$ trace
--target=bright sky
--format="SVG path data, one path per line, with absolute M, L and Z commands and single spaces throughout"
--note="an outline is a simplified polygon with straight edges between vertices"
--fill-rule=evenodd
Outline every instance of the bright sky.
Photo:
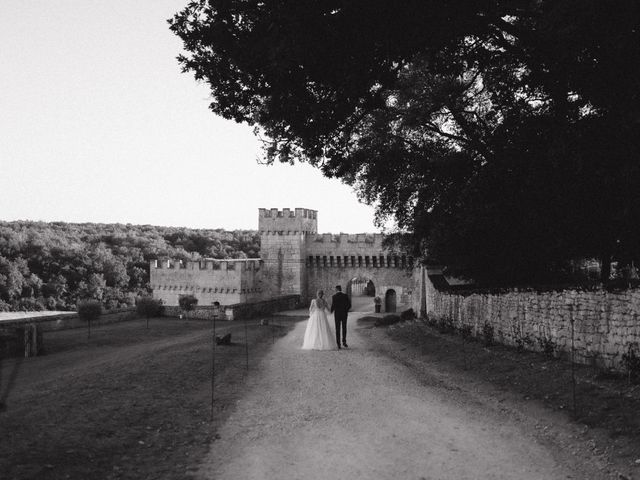
M 320 172 L 306 165 L 258 165 L 259 145 L 249 127 L 217 118 L 208 108 L 208 91 L 188 74 L 182 74 L 175 58 L 183 45 L 169 30 L 166 21 L 189 0 L 155 0 L 142 2 L 127 0 L 7 0 L 0 4 L 0 219 L 145 224 L 199 228 L 257 229 L 258 208 L 309 208 L 318 210 L 319 232 L 348 233 L 374 232 L 373 208 L 359 203 L 350 187 L 321 176 Z

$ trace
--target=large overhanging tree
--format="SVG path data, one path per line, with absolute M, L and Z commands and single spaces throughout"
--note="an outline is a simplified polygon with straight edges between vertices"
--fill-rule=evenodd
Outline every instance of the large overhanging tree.
M 532 0 L 459 2 L 440 0 L 408 0 L 401 2 L 374 0 L 213 0 L 192 2 L 170 21 L 171 29 L 184 40 L 185 54 L 179 59 L 185 71 L 208 84 L 212 95 L 211 110 L 223 117 L 252 125 L 264 140 L 266 161 L 307 162 L 355 187 L 363 201 L 376 205 L 379 223 L 391 218 L 419 253 L 486 284 L 558 280 L 573 259 L 601 258 L 606 279 L 611 260 L 629 264 L 640 254 L 639 214 L 640 144 L 640 78 L 635 74 L 640 61 L 640 2 L 633 0 Z

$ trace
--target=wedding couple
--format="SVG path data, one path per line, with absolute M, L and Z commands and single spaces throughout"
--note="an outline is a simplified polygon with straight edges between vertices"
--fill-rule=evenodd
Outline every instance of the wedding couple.
M 346 327 L 348 312 L 352 306 L 348 295 L 342 292 L 341 286 L 335 286 L 336 292 L 332 297 L 332 302 L 330 308 L 324 298 L 324 294 L 323 290 L 319 290 L 315 299 L 312 300 L 309 311 L 310 316 L 306 327 L 302 349 L 311 350 L 330 350 L 339 349 L 348 347 L 346 340 Z M 327 313 L 334 313 L 335 325 L 335 340 L 332 334 L 327 317 Z

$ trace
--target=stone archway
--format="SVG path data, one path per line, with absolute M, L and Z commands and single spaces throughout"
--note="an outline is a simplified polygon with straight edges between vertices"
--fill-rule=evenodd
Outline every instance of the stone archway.
M 388 289 L 385 294 L 385 298 L 384 302 L 385 308 L 385 312 L 391 313 L 396 312 L 397 304 L 397 300 L 396 291 L 393 289 Z
M 370 311 L 374 311 L 374 303 L 373 298 L 375 295 L 375 285 L 373 279 L 370 277 L 357 276 L 349 280 L 347 284 L 346 291 L 351 300 L 352 306 L 352 311 Z

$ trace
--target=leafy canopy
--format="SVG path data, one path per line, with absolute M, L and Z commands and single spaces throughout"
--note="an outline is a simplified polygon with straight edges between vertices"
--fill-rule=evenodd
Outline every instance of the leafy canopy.
M 254 258 L 260 255 L 260 234 L 255 231 L 239 230 L 230 232 L 219 229 L 196 229 L 139 225 L 45 222 L 22 221 L 0 222 L 0 311 L 39 310 L 75 310 L 78 300 L 92 298 L 101 301 L 106 309 L 133 306 L 136 297 L 149 294 L 149 260 L 168 257 L 183 260 L 197 260 L 201 258 Z
M 640 80 L 635 71 L 640 59 L 640 3 L 633 0 L 535 0 L 456 2 L 440 0 L 408 0 L 402 3 L 379 0 L 305 1 L 195 0 L 170 20 L 171 29 L 183 40 L 185 53 L 178 58 L 183 68 L 211 88 L 213 113 L 251 125 L 264 139 L 266 161 L 307 162 L 355 187 L 362 201 L 376 205 L 378 223 L 394 218 L 399 231 L 408 233 L 411 247 L 483 283 L 503 283 L 555 279 L 567 274 L 572 259 L 600 257 L 605 268 L 613 260 L 629 262 L 640 257 L 638 181 L 640 177 Z

